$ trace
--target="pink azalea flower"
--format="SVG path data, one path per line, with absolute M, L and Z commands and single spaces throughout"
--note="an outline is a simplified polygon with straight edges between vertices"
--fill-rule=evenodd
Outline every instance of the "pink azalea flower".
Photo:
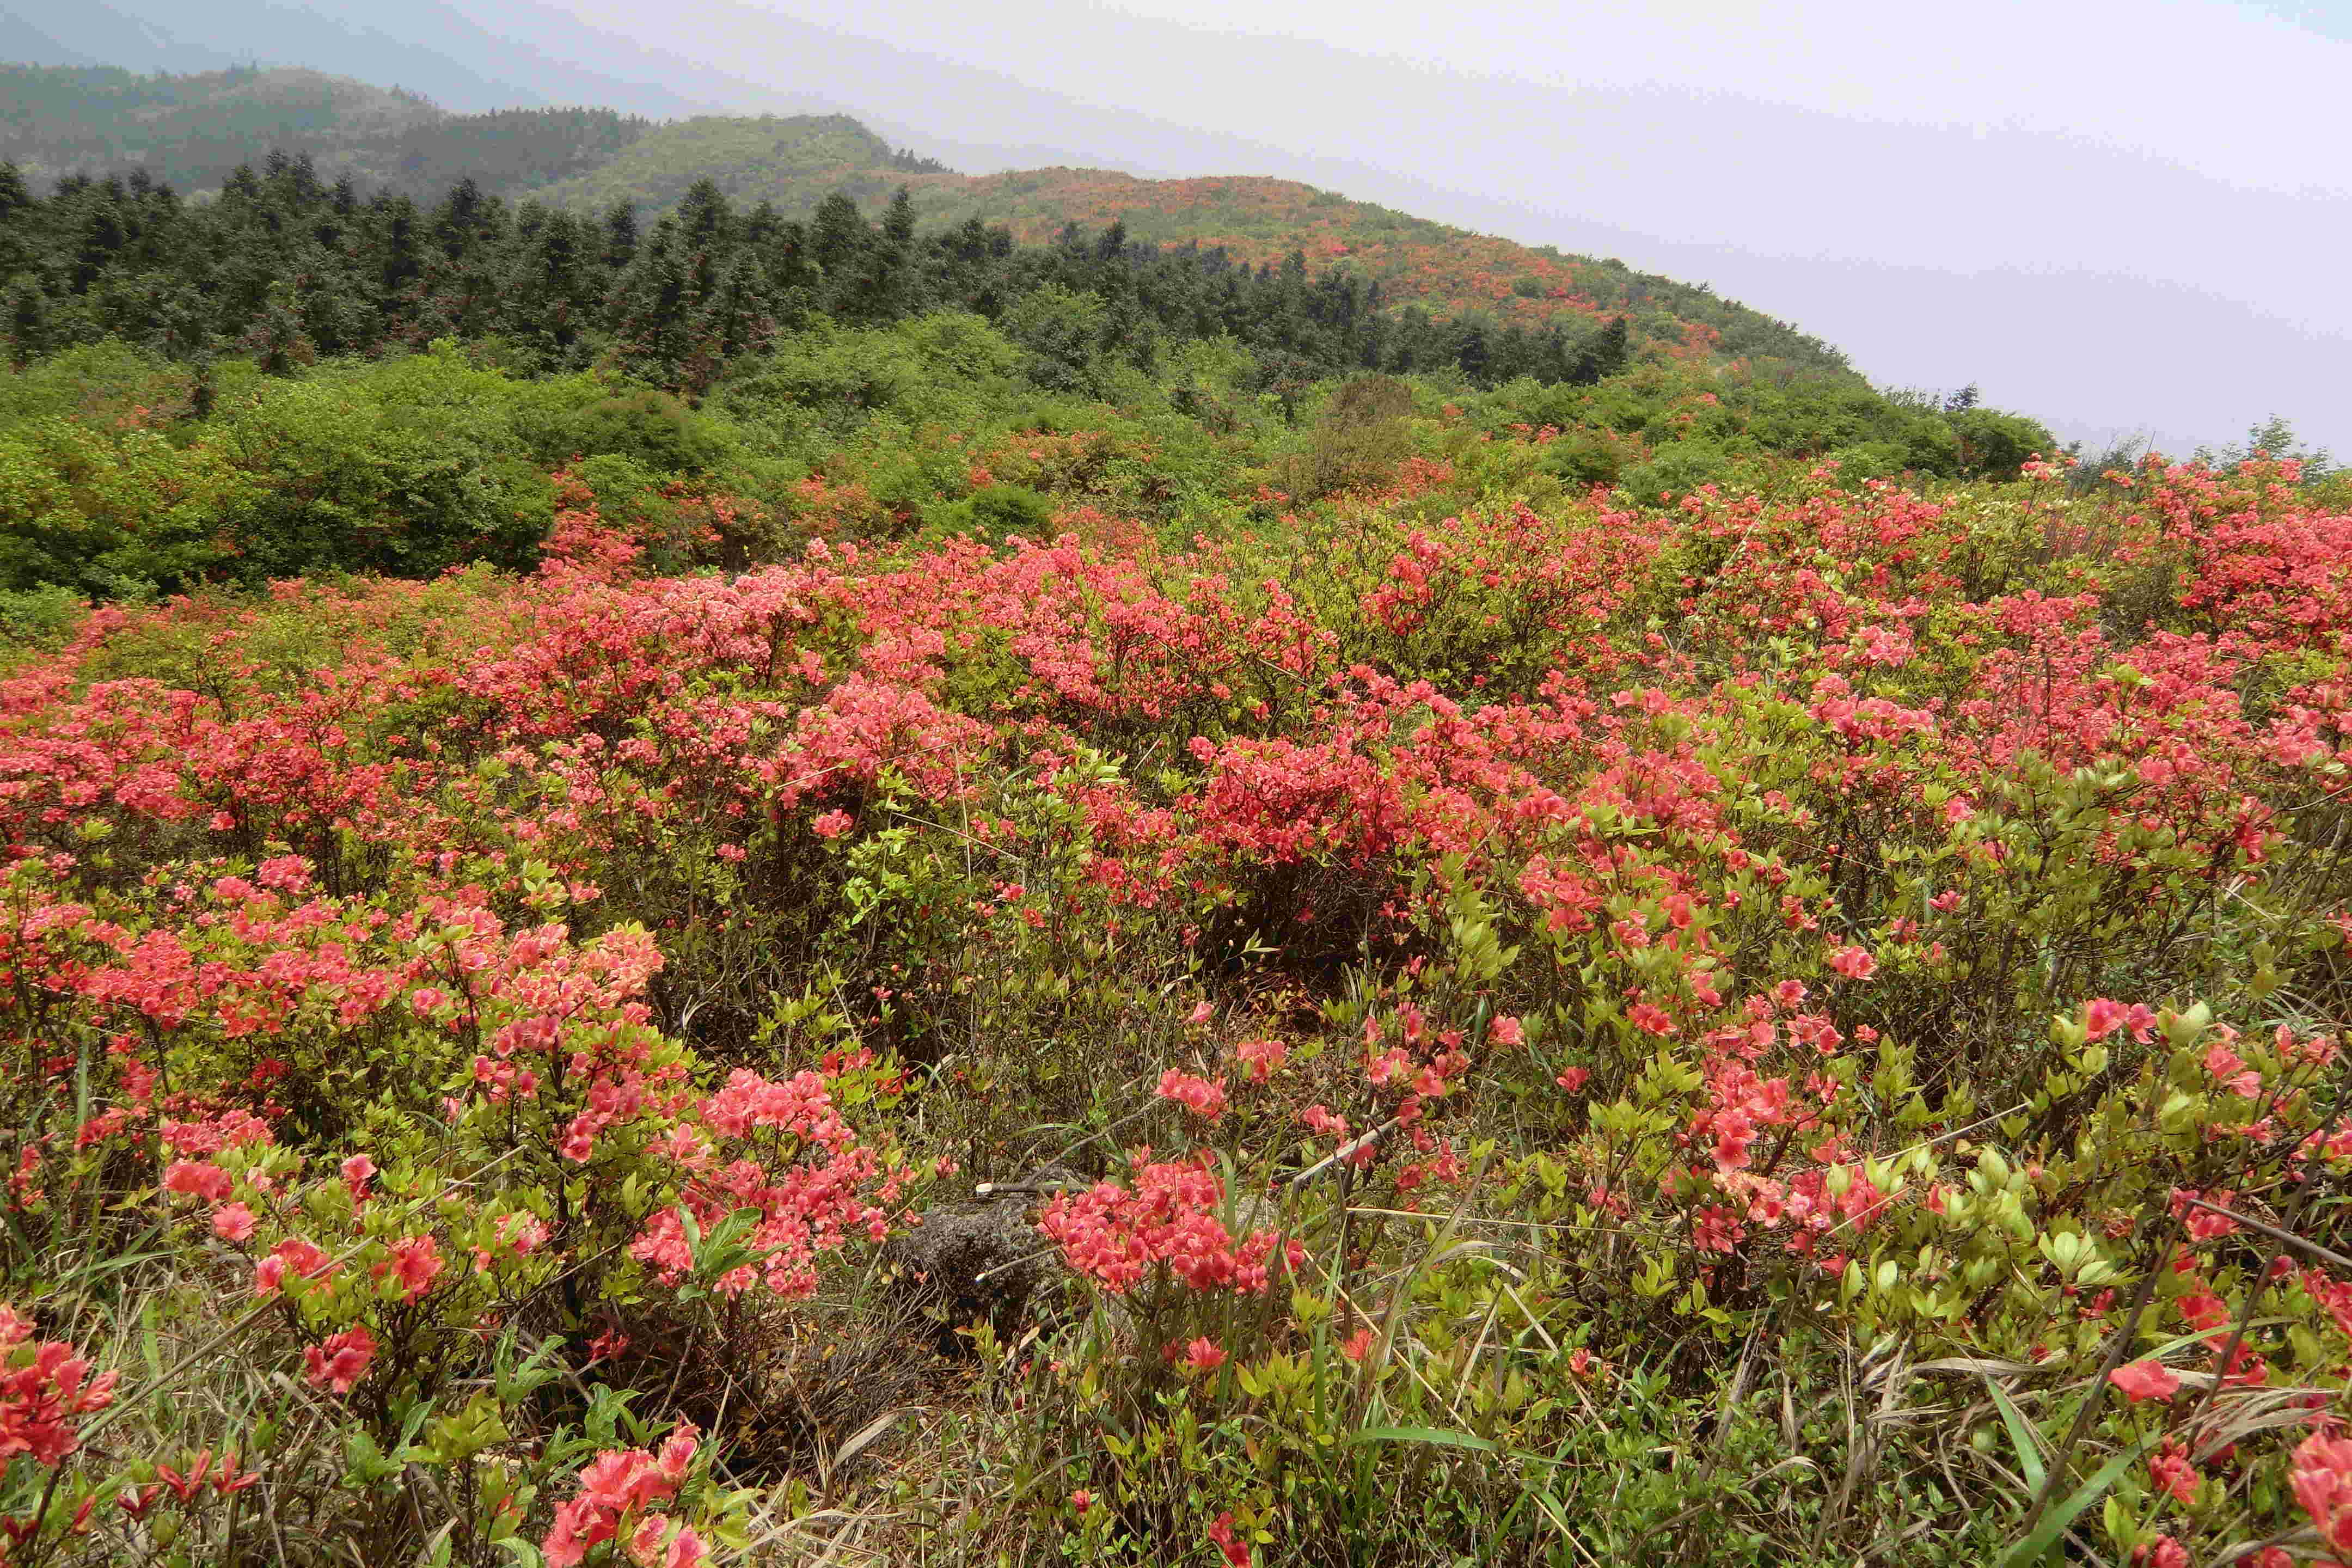
M 2155 1360 L 2141 1360 L 2117 1368 L 2109 1373 L 2110 1381 L 2135 1403 L 2153 1398 L 2170 1398 L 2181 1385 L 2179 1376 Z

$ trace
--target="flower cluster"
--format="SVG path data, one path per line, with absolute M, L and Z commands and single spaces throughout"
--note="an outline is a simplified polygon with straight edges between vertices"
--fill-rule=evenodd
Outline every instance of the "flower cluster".
M 36 1340 L 33 1324 L 0 1303 L 0 1465 L 20 1454 L 45 1467 L 58 1467 L 79 1446 L 72 1418 L 107 1408 L 112 1403 L 119 1373 L 108 1372 L 91 1377 L 89 1362 L 67 1342 Z
M 1275 1265 L 1297 1266 L 1302 1248 L 1268 1227 L 1255 1227 L 1238 1237 L 1226 1226 L 1227 1195 L 1223 1183 L 1207 1160 L 1151 1163 L 1147 1150 L 1131 1161 L 1131 1187 L 1106 1180 L 1081 1193 L 1058 1194 L 1045 1205 L 1037 1228 L 1060 1247 L 1071 1268 L 1116 1294 L 1128 1294 L 1160 1269 L 1191 1289 L 1259 1292 L 1268 1289 Z
M 576 1568 L 597 1543 L 618 1539 L 635 1562 L 649 1568 L 698 1568 L 708 1558 L 708 1547 L 693 1525 L 676 1521 L 658 1509 L 676 1496 L 687 1479 L 699 1445 L 692 1425 L 681 1424 L 655 1453 L 641 1449 L 606 1450 L 596 1455 L 579 1472 L 577 1495 L 560 1505 L 541 1549 L 550 1568 Z

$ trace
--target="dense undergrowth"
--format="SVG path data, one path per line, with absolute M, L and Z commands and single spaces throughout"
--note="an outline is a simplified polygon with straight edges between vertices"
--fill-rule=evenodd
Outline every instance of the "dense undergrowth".
M 1197 536 L 1258 535 L 1287 513 L 1445 474 L 1472 489 L 1512 489 L 1543 503 L 1602 483 L 1651 499 L 1754 472 L 1780 458 L 1834 458 L 1848 476 L 2011 477 L 2048 438 L 2032 421 L 1983 408 L 1947 409 L 1838 378 L 1782 378 L 1664 361 L 1633 364 L 1585 385 L 1516 378 L 1486 389 L 1446 376 L 1297 381 L 1225 339 L 1148 348 L 1106 340 L 1086 298 L 1055 289 L 1046 306 L 1009 310 L 1001 322 L 950 310 L 863 328 L 822 316 L 725 363 L 698 402 L 611 364 L 549 374 L 528 347 L 498 338 L 270 374 L 249 360 L 178 364 L 112 340 L 67 350 L 0 381 L 0 593 L 130 599 L 333 571 L 426 576 L 469 560 L 529 568 L 559 509 L 551 471 L 563 468 L 675 566 L 687 536 L 707 527 L 724 536 L 719 560 L 738 568 L 813 531 L 904 536 L 1045 534 L 1056 511 L 1082 510 L 1181 550 Z M 39 619 L 39 605 L 10 599 L 0 614 Z
M 1227 343 L 1056 387 L 1039 343 L 965 315 L 862 330 L 819 324 L 718 377 L 698 409 L 608 374 L 509 376 L 495 344 L 278 378 L 188 369 L 90 348 L 5 384 L 13 660 L 0 692 L 6 1197 L 0 1213 L 0 1551 L 10 1563 L 1051 1562 L 2289 1564 L 2352 1557 L 2347 1072 L 2352 502 L 2278 462 L 2074 477 L 2050 462 L 1906 457 L 1969 427 L 1939 411 L 1661 363 L 1587 387 L 1360 380 L 1276 391 Z M 936 1324 L 883 1244 L 938 1206 L 1055 1169 L 1028 1219 L 1055 1271 L 1021 1310 Z

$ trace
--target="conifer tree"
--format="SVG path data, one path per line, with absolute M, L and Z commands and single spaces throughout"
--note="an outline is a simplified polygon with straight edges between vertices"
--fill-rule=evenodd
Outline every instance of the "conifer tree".
M 608 273 L 617 275 L 634 260 L 639 241 L 638 226 L 634 205 L 625 199 L 611 204 L 603 216 L 603 262 Z

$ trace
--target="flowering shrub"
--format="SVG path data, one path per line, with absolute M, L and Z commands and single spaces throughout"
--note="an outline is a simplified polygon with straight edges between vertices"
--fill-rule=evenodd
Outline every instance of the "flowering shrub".
M 541 567 L 100 610 L 0 681 L 0 1092 L 6 1116 L 0 1520 L 27 1559 L 224 1561 L 277 1530 L 289 1560 L 699 1563 L 804 1531 L 898 1554 L 1278 1562 L 1555 1553 L 1554 1534 L 1639 1562 L 1673 1538 L 1689 1562 L 2320 1560 L 2349 1552 L 2343 1427 L 2352 1288 L 2335 1222 L 2351 1161 L 2345 845 L 2352 712 L 2343 520 L 2264 464 L 1922 493 L 1814 466 L 1655 507 L 1536 485 L 1553 437 L 1438 423 L 1412 484 L 1290 504 L 1235 483 L 1266 531 L 1117 554 L 1075 539 L 862 541 L 846 469 L 803 499 L 822 520 L 788 559 L 676 577 L 575 489 Z M 1014 1230 L 1030 1315 L 955 1323 L 978 1371 L 908 1333 L 878 1245 L 955 1173 L 995 1183 L 1060 1169 Z M 1144 445 L 996 431 L 958 465 L 1097 493 Z M 927 1457 L 895 1485 L 858 1463 L 919 1425 Z
M 1148 1154 L 1135 1160 L 1132 1189 L 1107 1181 L 1079 1194 L 1056 1196 L 1045 1207 L 1038 1227 L 1060 1246 L 1071 1268 L 1115 1294 L 1127 1295 L 1158 1271 L 1189 1289 L 1257 1293 L 1269 1289 L 1282 1243 L 1274 1231 L 1261 1226 L 1237 1237 L 1219 1216 L 1228 1204 L 1223 1184 L 1204 1163 L 1148 1163 Z

